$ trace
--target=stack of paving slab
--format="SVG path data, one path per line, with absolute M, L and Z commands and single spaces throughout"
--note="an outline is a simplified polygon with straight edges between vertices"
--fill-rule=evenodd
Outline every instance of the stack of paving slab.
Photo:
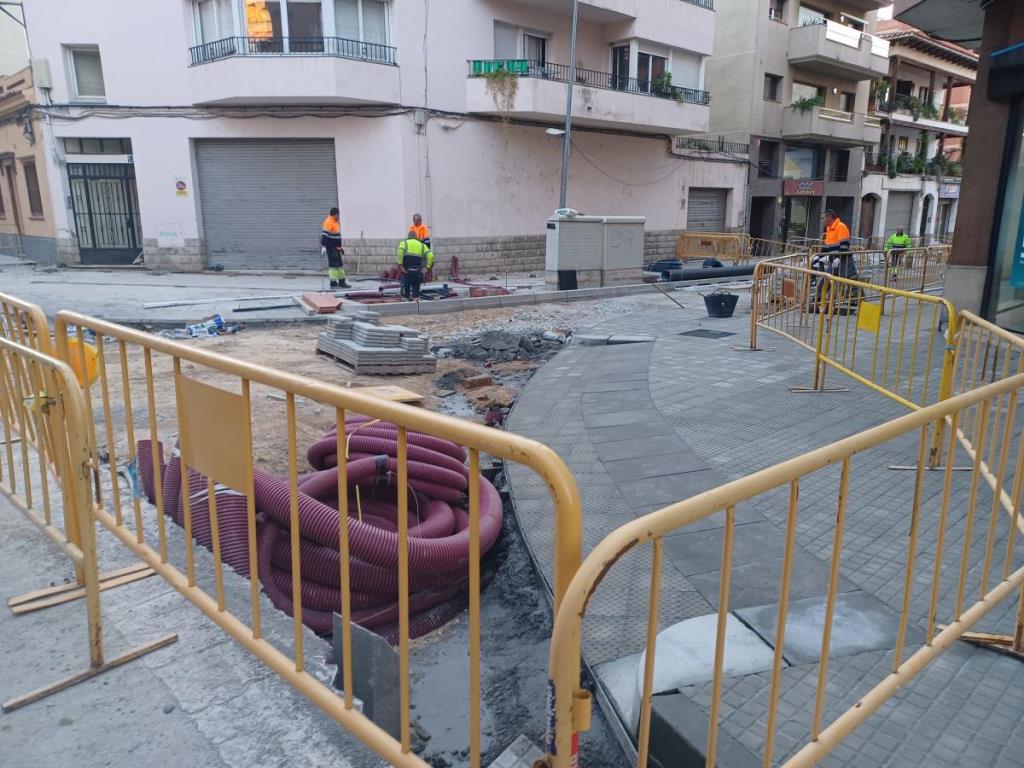
M 362 311 L 353 314 L 334 317 L 328 321 L 327 329 L 318 336 L 317 351 L 335 358 L 358 374 L 398 374 L 431 373 L 436 369 L 437 358 L 429 353 L 430 337 L 413 329 L 396 325 L 379 325 L 379 314 L 371 311 Z

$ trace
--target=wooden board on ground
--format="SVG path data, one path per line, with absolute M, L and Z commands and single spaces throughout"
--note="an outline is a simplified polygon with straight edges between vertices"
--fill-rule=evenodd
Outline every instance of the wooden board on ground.
M 373 386 L 353 387 L 352 390 L 375 397 L 394 402 L 399 402 L 411 404 L 422 404 L 424 396 L 402 387 L 390 385 L 382 385 L 378 386 Z

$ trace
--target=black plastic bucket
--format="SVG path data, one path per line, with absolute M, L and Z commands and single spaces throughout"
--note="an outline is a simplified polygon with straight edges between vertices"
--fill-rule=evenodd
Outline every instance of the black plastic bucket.
M 713 293 L 703 296 L 709 317 L 716 318 L 727 318 L 732 317 L 738 301 L 739 295 L 723 291 L 716 291 Z

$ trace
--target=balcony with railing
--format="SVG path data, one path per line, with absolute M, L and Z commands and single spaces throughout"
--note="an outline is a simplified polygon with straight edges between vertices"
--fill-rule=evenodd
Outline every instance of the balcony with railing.
M 784 110 L 782 131 L 785 139 L 793 141 L 811 141 L 841 147 L 869 146 L 878 143 L 881 137 L 880 123 L 876 117 L 860 113 L 848 112 L 819 106 L 803 109 L 791 106 Z
M 883 116 L 894 124 L 954 136 L 962 137 L 967 135 L 966 115 L 951 107 L 944 120 L 941 109 L 928 100 L 923 100 L 914 96 L 898 95 L 893 99 L 879 102 L 876 108 L 876 113 Z
M 948 177 L 956 179 L 961 177 L 963 169 L 960 161 L 937 156 L 926 160 L 919 155 L 903 152 L 891 154 L 873 151 L 865 151 L 864 155 L 865 163 L 865 172 L 870 173 L 885 174 L 892 178 L 901 175 Z
M 197 104 L 275 104 L 298 103 L 346 104 L 399 104 L 399 74 L 394 46 L 335 37 L 229 37 L 192 47 L 189 52 L 193 102 Z
M 888 72 L 889 41 L 829 20 L 821 23 L 815 23 L 793 28 L 789 33 L 788 59 L 791 65 L 811 68 L 834 77 L 857 80 L 885 76 Z
M 650 133 L 706 133 L 709 121 L 710 95 L 707 91 L 673 85 L 669 73 L 649 80 L 576 67 L 574 75 L 575 90 L 572 117 L 581 124 L 621 128 Z M 522 59 L 490 60 L 470 60 L 467 84 L 467 112 L 528 120 L 560 120 L 564 118 L 566 88 L 569 81 L 569 66 L 560 64 Z

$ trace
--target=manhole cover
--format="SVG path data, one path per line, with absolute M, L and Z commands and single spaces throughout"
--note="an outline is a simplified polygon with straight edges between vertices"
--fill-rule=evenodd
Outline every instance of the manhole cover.
M 683 336 L 703 338 L 714 339 L 720 339 L 735 335 L 737 335 L 733 332 L 722 331 L 701 328 L 680 333 L 679 335 Z

